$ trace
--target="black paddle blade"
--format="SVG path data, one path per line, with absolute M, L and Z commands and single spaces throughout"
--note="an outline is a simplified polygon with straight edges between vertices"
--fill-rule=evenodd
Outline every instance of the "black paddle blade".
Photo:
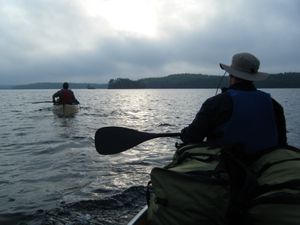
M 105 155 L 114 154 L 122 152 L 135 146 L 145 141 L 146 141 L 159 136 L 157 134 L 142 132 L 135 130 L 127 128 L 121 127 L 105 127 L 98 129 L 95 134 L 95 145 L 96 149 L 100 154 Z
M 131 148 L 141 143 L 154 138 L 161 137 L 176 137 L 180 136 L 180 133 L 152 133 L 142 132 L 132 129 L 121 127 L 104 127 L 97 130 L 95 134 L 95 145 L 96 149 L 99 153 L 103 155 L 107 155 L 119 153 Z

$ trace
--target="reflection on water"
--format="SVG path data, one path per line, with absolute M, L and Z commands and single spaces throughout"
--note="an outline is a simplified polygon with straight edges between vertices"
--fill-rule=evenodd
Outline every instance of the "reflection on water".
M 35 102 L 50 100 L 54 90 L 2 90 L 0 97 L 2 106 L 0 110 L 0 151 L 1 155 L 0 172 L 0 214 L 22 212 L 33 212 L 39 209 L 52 209 L 61 202 L 68 203 L 107 197 L 127 189 L 133 186 L 146 185 L 149 179 L 149 172 L 155 166 L 161 166 L 170 160 L 175 149 L 174 144 L 179 139 L 169 138 L 156 139 L 142 143 L 132 149 L 116 155 L 102 156 L 97 153 L 94 147 L 94 135 L 97 129 L 104 126 L 122 126 L 148 132 L 178 132 L 191 122 L 204 100 L 214 94 L 215 90 L 191 89 L 169 90 L 158 90 L 74 90 L 77 97 L 81 103 L 79 112 L 74 118 L 61 118 L 53 115 L 51 103 L 31 104 Z M 299 89 L 267 89 L 285 108 L 287 122 L 289 143 L 299 147 L 300 143 L 299 104 L 300 93 Z M 113 136 L 110 141 L 114 141 Z

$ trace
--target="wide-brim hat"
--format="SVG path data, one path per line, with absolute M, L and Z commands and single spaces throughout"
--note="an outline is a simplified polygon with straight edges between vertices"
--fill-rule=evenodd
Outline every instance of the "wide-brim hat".
M 254 81 L 258 81 L 266 79 L 269 75 L 269 74 L 262 72 L 258 72 L 258 71 L 260 64 L 259 60 L 253 55 L 249 53 L 237 53 L 239 54 L 235 54 L 232 58 L 232 62 L 231 66 L 220 63 L 220 67 L 227 72 L 235 77 L 237 77 L 245 80 Z

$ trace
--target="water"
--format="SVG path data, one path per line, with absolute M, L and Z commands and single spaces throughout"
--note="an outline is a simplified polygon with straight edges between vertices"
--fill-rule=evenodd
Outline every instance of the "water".
M 17 224 L 23 220 L 30 224 L 84 224 L 86 220 L 91 224 L 115 224 L 123 224 L 130 219 L 130 207 L 137 208 L 145 201 L 136 199 L 140 203 L 135 205 L 131 198 L 144 195 L 144 187 L 149 180 L 149 173 L 154 166 L 162 166 L 170 160 L 175 149 L 174 144 L 179 139 L 169 138 L 160 138 L 145 142 L 129 150 L 119 154 L 106 156 L 100 155 L 95 150 L 93 137 L 97 129 L 104 126 L 121 126 L 149 132 L 178 132 L 191 122 L 204 100 L 214 94 L 215 90 L 209 89 L 130 90 L 74 90 L 77 97 L 81 103 L 80 111 L 74 118 L 60 118 L 53 114 L 51 103 L 35 103 L 42 101 L 49 101 L 55 90 L 0 90 L 1 107 L 0 112 L 0 155 L 0 224 Z M 289 144 L 300 147 L 300 130 L 299 111 L 300 89 L 266 89 L 284 107 L 287 123 Z M 102 208 L 106 207 L 105 214 Z M 95 207 L 91 210 L 91 204 Z

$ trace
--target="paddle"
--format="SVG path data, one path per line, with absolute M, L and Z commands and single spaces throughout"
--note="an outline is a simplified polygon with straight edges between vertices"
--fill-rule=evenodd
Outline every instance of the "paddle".
M 95 147 L 99 154 L 106 155 L 114 154 L 122 152 L 150 139 L 161 137 L 176 137 L 180 136 L 180 133 L 153 133 L 143 132 L 132 129 L 121 127 L 116 127 L 112 126 L 110 127 L 103 127 L 97 130 L 95 134 Z
M 53 103 L 53 101 L 40 101 L 36 102 L 32 102 L 32 104 L 46 103 Z

